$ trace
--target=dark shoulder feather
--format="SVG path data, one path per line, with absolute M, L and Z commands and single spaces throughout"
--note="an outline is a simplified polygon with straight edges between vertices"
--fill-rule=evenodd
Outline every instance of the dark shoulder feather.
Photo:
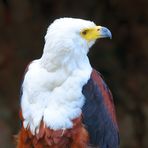
M 85 103 L 82 109 L 83 115 L 83 122 L 86 127 L 87 131 L 88 130 L 90 138 L 90 145 L 95 146 L 99 146 L 99 148 L 118 148 L 119 146 L 119 137 L 118 128 L 116 120 L 115 111 L 112 95 L 106 84 L 103 80 L 100 74 L 95 70 L 93 70 L 91 76 L 91 77 L 88 82 L 83 88 L 82 92 L 86 99 Z

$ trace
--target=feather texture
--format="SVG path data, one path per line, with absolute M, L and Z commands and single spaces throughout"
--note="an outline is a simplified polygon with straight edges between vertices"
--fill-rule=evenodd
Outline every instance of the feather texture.
M 115 113 L 114 105 L 112 95 L 106 84 L 103 80 L 100 74 L 95 70 L 93 70 L 91 74 L 91 77 L 87 83 L 83 88 L 82 92 L 85 97 L 86 98 L 85 103 L 82 109 L 82 116 L 83 118 L 80 117 L 73 120 L 73 128 L 69 129 L 61 130 L 55 130 L 50 129 L 44 125 L 43 120 L 40 125 L 39 131 L 37 134 L 33 135 L 30 130 L 23 127 L 21 129 L 18 136 L 18 144 L 17 148 L 28 148 L 32 147 L 37 148 L 47 147 L 56 148 L 86 148 L 88 143 L 88 138 L 89 140 L 89 145 L 93 147 L 106 148 L 117 148 L 119 147 L 119 143 L 118 128 Z M 20 118 L 23 122 L 22 112 L 20 112 Z M 82 123 L 82 119 L 85 126 L 85 129 Z
M 28 67 L 28 71 L 26 72 L 22 86 L 21 107 L 21 114 L 22 127 L 18 136 L 18 148 L 28 148 L 32 147 L 37 148 L 47 147 L 52 148 L 87 148 L 88 134 L 90 138 L 90 145 L 102 148 L 118 148 L 118 129 L 116 121 L 112 96 L 107 86 L 98 73 L 94 69 L 93 72 L 87 54 L 89 49 L 95 42 L 97 38 L 92 38 L 89 42 L 81 35 L 81 31 L 87 28 L 97 28 L 94 22 L 79 19 L 69 18 L 62 18 L 54 21 L 49 27 L 45 39 L 45 44 L 43 54 L 41 58 L 32 62 Z M 100 29 L 96 30 L 98 35 L 100 33 Z M 86 129 L 84 128 L 83 123 L 85 123 Z M 84 117 L 82 121 L 81 115 Z M 101 37 L 107 37 L 106 35 Z M 86 128 L 88 132 L 87 134 Z
M 90 145 L 97 146 L 99 146 L 99 148 L 117 148 L 119 147 L 119 143 L 118 128 L 116 120 L 114 107 L 113 100 L 112 96 L 110 91 L 98 72 L 95 70 L 92 71 L 91 77 L 87 84 L 83 87 L 83 93 L 86 99 L 85 103 L 82 109 L 83 117 L 83 121 L 88 132 L 90 137 Z
M 43 122 L 41 122 L 40 126 L 39 131 L 37 134 L 33 135 L 29 129 L 24 129 L 26 128 L 22 127 L 18 135 L 17 142 L 18 140 L 17 148 L 56 148 L 86 148 L 88 143 L 88 134 L 84 127 L 82 123 L 81 117 L 80 117 L 73 120 L 73 128 L 69 129 L 53 130 L 45 126 Z

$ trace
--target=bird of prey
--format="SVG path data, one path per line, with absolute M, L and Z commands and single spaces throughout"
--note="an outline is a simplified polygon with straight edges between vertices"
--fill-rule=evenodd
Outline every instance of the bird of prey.
M 22 125 L 17 138 L 17 148 L 86 148 L 90 147 L 103 148 L 119 148 L 119 135 L 112 95 L 104 80 L 102 78 L 99 72 L 92 68 L 87 55 L 91 47 L 97 39 L 101 38 L 112 37 L 111 32 L 106 27 L 98 26 L 92 21 L 74 18 L 61 18 L 55 20 L 48 28 L 45 38 L 45 43 L 42 56 L 38 59 L 31 62 L 26 71 L 22 85 L 20 117 Z

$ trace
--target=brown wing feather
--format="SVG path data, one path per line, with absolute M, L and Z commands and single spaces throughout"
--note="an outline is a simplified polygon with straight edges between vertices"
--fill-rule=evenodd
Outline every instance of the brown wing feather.
M 115 111 L 115 107 L 113 102 L 113 98 L 111 92 L 107 86 L 102 78 L 100 73 L 95 70 L 93 70 L 92 75 L 92 77 L 97 84 L 100 89 L 101 92 L 104 100 L 105 106 L 107 107 L 108 111 L 111 116 L 112 119 L 116 126 L 117 124 L 116 115 Z

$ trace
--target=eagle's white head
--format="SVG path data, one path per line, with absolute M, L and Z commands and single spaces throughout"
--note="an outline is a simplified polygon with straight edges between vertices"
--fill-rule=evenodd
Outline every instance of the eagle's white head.
M 54 64 L 56 65 L 68 63 L 73 59 L 80 59 L 87 55 L 88 52 L 90 47 L 95 43 L 96 39 L 100 38 L 109 37 L 111 38 L 111 32 L 106 28 L 101 26 L 97 26 L 94 22 L 80 19 L 72 18 L 62 18 L 55 20 L 48 28 L 47 33 L 45 37 L 45 44 L 42 59 L 53 61 L 52 65 Z M 48 63 L 44 64 L 47 65 L 47 64 Z

